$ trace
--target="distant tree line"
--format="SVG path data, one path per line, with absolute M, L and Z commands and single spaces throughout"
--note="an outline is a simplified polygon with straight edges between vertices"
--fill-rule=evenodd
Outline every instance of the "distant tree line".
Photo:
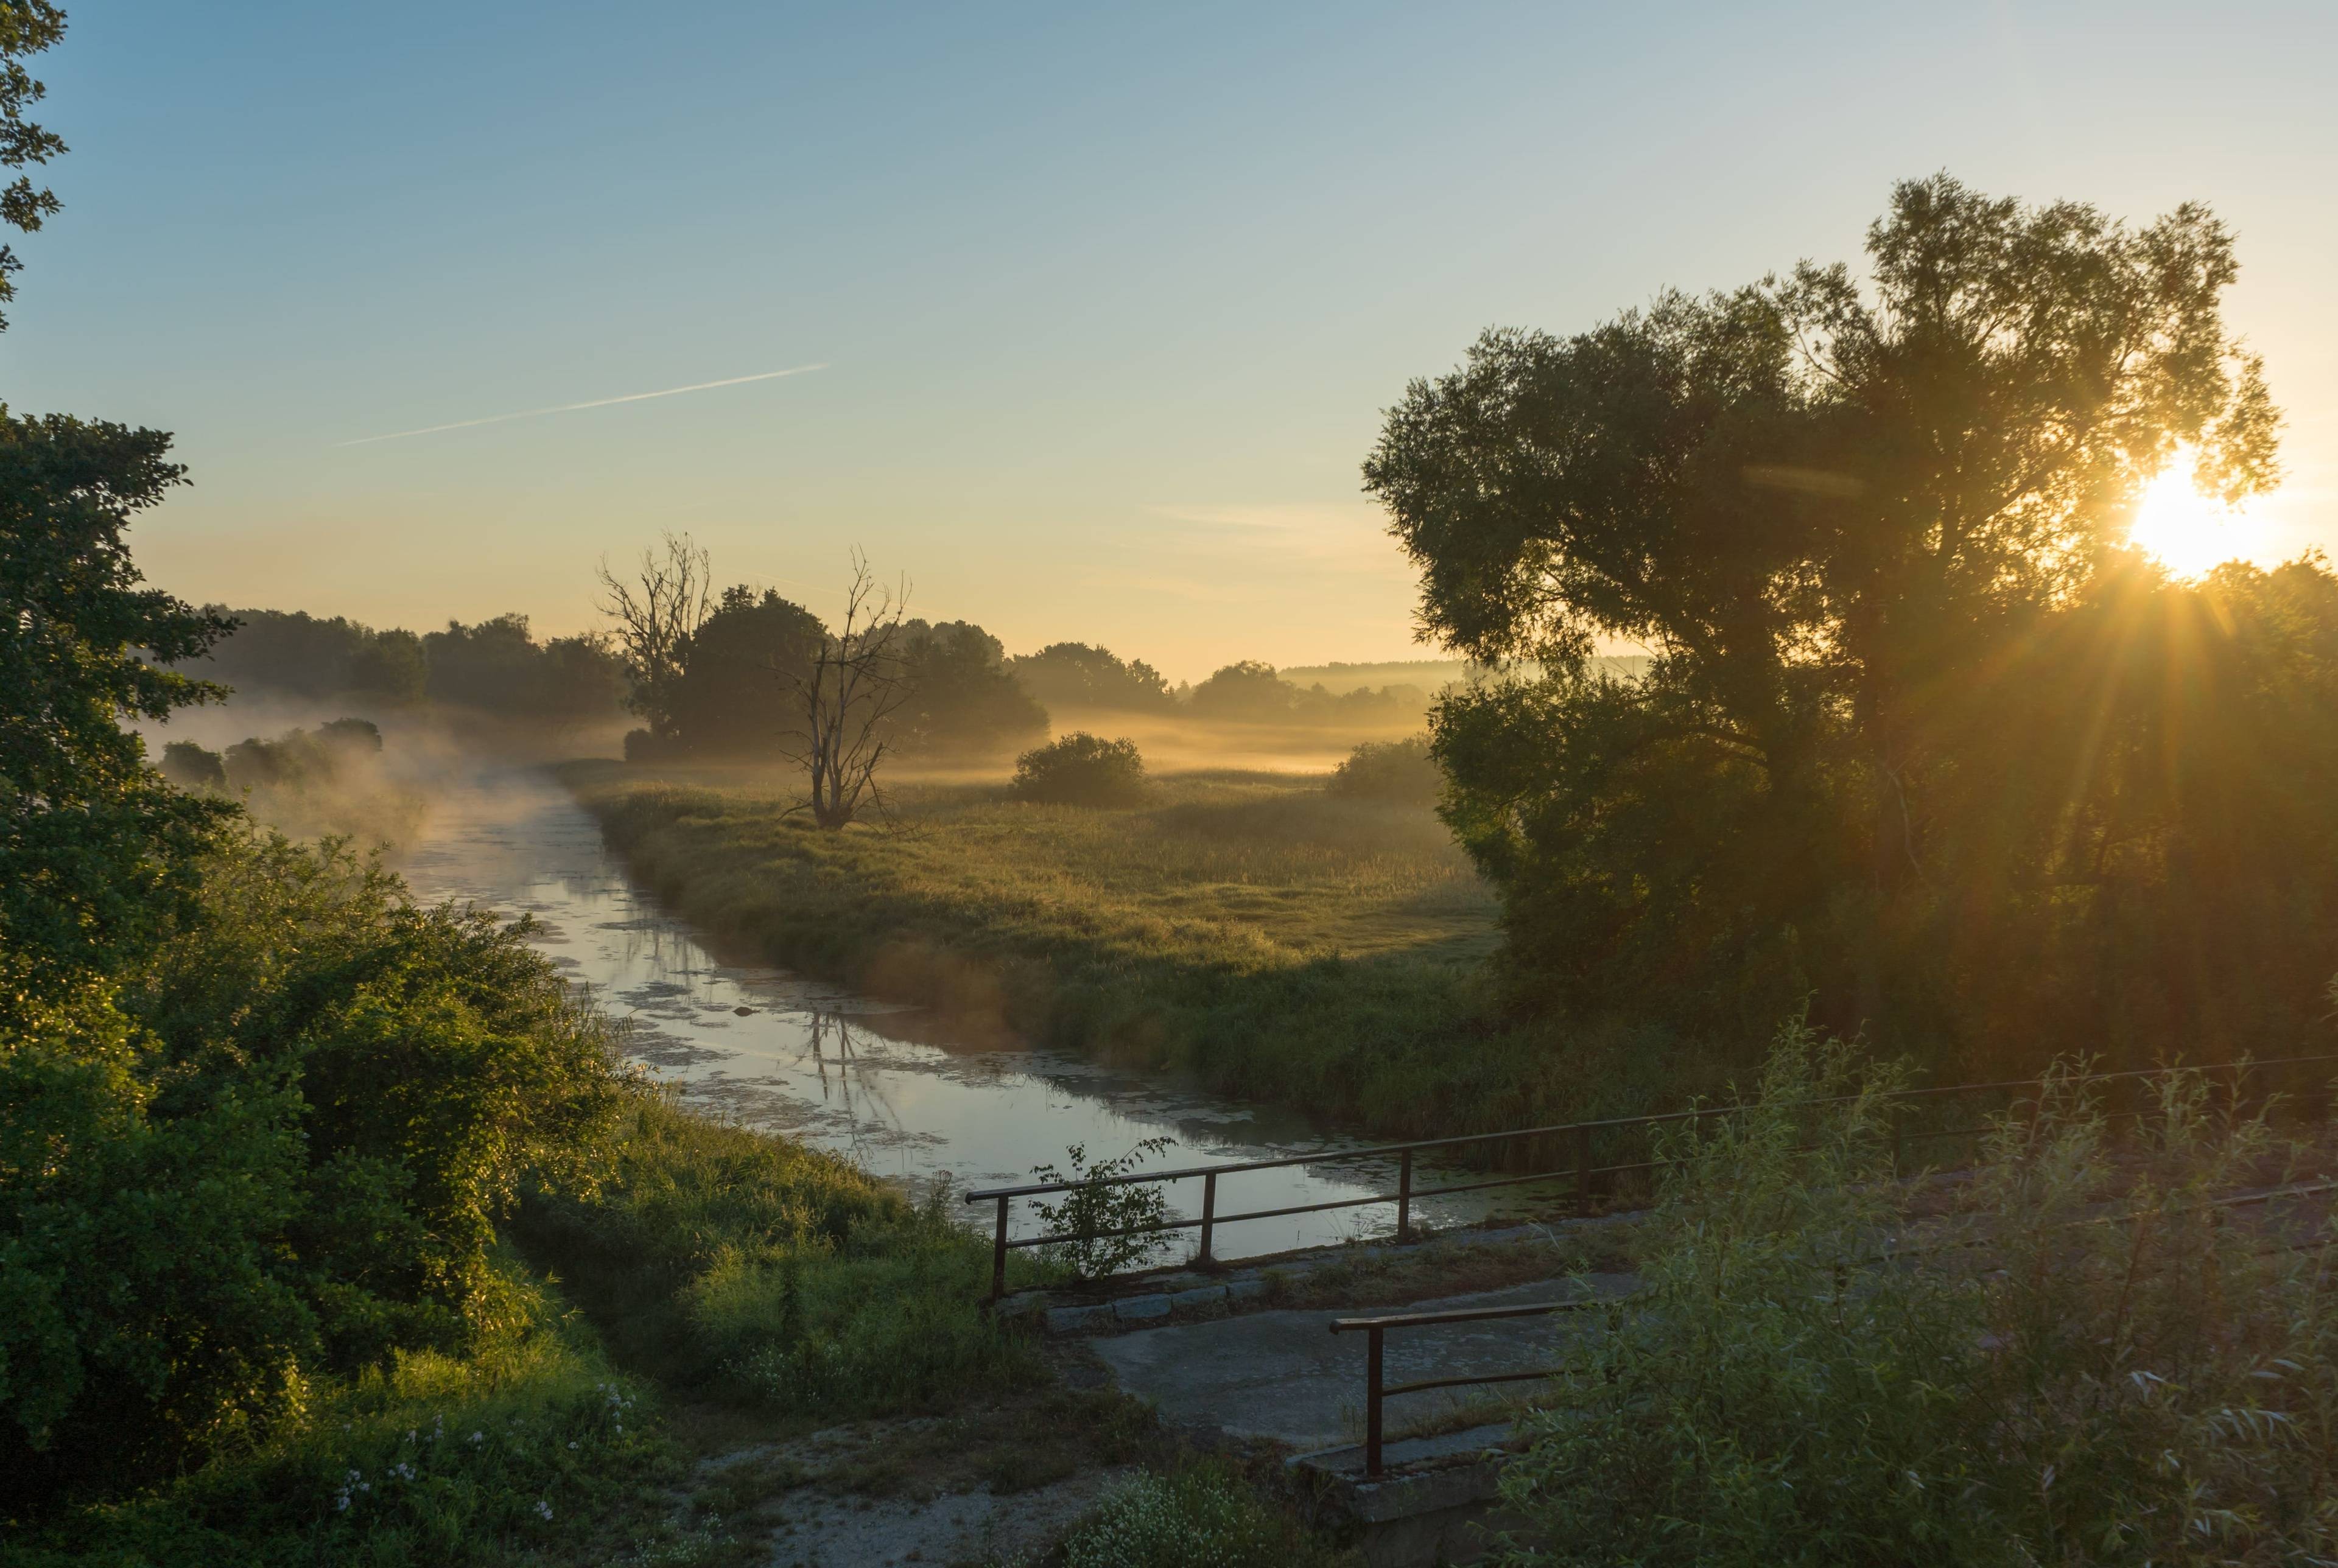
M 867 743 L 897 756 L 995 757 L 1017 752 L 1047 736 L 1051 710 L 1190 716 L 1223 721 L 1299 724 L 1400 722 L 1425 715 L 1429 695 L 1411 685 L 1333 694 L 1320 684 L 1303 688 L 1279 677 L 1270 665 L 1249 662 L 1228 665 L 1197 686 L 1175 689 L 1151 665 L 1087 643 L 1062 642 L 1011 658 L 999 639 L 977 622 L 909 617 L 904 602 L 889 597 L 877 624 L 856 624 L 843 651 L 846 631 L 773 591 L 739 583 L 712 593 L 707 553 L 684 536 L 667 535 L 623 575 L 603 564 L 604 608 L 614 627 L 609 646 L 626 679 L 626 703 L 645 723 L 626 740 L 630 760 L 794 758 L 813 729 L 830 738 L 830 724 L 808 719 L 801 699 L 850 664 L 861 691 L 883 709 L 869 719 Z M 875 585 L 857 565 L 855 589 L 866 593 Z
M 377 630 L 342 617 L 319 618 L 306 612 L 211 606 L 205 612 L 236 625 L 195 667 L 201 677 L 245 692 L 268 692 L 316 701 L 352 699 L 390 708 L 428 702 L 506 717 L 574 722 L 614 717 L 624 696 L 623 671 L 605 637 L 591 634 L 535 641 L 526 615 L 507 614 L 471 625 L 451 621 L 441 630 L 420 634 L 401 629 Z

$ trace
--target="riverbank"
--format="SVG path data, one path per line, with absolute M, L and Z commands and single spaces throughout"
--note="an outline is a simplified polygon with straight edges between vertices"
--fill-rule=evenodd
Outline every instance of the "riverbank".
M 1145 807 L 1123 812 L 1022 805 L 978 783 L 908 788 L 893 824 L 822 834 L 787 812 L 789 796 L 771 779 L 580 762 L 558 769 L 637 880 L 689 922 L 790 968 L 933 1010 L 951 1036 L 968 1044 L 1014 1037 L 1149 1071 L 1189 1075 L 1213 1092 L 1289 1103 L 1390 1137 L 1482 1130 L 1642 1108 L 1699 1088 L 1681 1062 L 1625 1029 L 1555 1036 L 1506 1016 L 1485 963 L 1499 943 L 1495 900 L 1428 808 L 1332 798 L 1309 776 L 1226 772 L 1169 776 Z

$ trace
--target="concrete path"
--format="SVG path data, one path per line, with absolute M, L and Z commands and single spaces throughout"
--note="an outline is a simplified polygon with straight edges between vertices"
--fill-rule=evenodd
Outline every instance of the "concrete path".
M 1365 1335 L 1331 1333 L 1333 1318 L 1573 1299 L 1568 1282 L 1554 1280 L 1387 1308 L 1270 1311 L 1129 1333 L 1091 1343 L 1122 1388 L 1149 1402 L 1172 1424 L 1212 1427 L 1235 1437 L 1270 1439 L 1308 1452 L 1361 1440 L 1365 1382 Z M 1553 1362 L 1568 1317 L 1564 1315 L 1393 1331 L 1386 1337 L 1384 1377 L 1391 1384 L 1429 1377 L 1527 1369 Z M 1389 1404 L 1385 1418 L 1390 1436 L 1450 1417 L 1456 1411 L 1518 1385 L 1496 1385 L 1403 1395 Z M 1636 1276 L 1592 1275 L 1593 1291 L 1603 1297 L 1626 1293 L 1636 1282 Z

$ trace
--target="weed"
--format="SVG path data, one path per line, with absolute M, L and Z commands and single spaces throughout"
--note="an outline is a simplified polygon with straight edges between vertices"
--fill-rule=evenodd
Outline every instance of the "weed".
M 1119 1156 L 1088 1163 L 1084 1144 L 1071 1144 L 1066 1151 L 1069 1176 L 1051 1163 L 1036 1167 L 1032 1173 L 1036 1181 L 1077 1183 L 1056 1201 L 1036 1201 L 1033 1208 L 1043 1230 L 1070 1238 L 1040 1249 L 1044 1259 L 1066 1269 L 1076 1279 L 1095 1279 L 1129 1266 L 1150 1264 L 1168 1250 L 1172 1239 L 1163 1229 L 1169 1218 L 1166 1197 L 1159 1186 L 1121 1182 L 1116 1179 L 1134 1173 L 1146 1159 L 1174 1146 L 1169 1137 L 1144 1139 Z
M 1070 1534 L 1063 1546 L 1064 1568 L 1302 1568 L 1331 1561 L 1322 1546 L 1227 1465 L 1203 1462 L 1172 1473 L 1142 1475 L 1123 1484 Z

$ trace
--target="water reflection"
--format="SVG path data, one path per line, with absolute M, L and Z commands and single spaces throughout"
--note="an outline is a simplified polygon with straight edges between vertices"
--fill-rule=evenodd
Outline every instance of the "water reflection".
M 453 790 L 402 867 L 419 897 L 457 897 L 536 919 L 533 943 L 626 1025 L 633 1055 L 703 1110 L 833 1150 L 918 1193 L 944 1179 L 962 1187 L 1016 1182 L 1075 1142 L 1107 1157 L 1152 1136 L 1172 1139 L 1161 1167 L 1304 1153 L 1354 1144 L 1292 1112 L 1233 1102 L 1036 1048 L 960 1048 L 928 1038 L 936 1021 L 767 965 L 724 962 L 630 881 L 584 812 L 547 777 L 529 769 L 476 775 Z M 1248 1173 L 1220 1181 L 1218 1211 L 1284 1207 L 1391 1189 L 1394 1171 L 1347 1165 Z M 1377 1207 L 1241 1224 L 1218 1233 L 1219 1256 L 1244 1257 L 1388 1230 L 1392 1212 Z M 1415 1213 L 1432 1223 L 1482 1217 L 1487 1203 L 1476 1196 L 1420 1202 Z M 1191 1213 L 1199 1183 L 1171 1187 L 1172 1208 Z

